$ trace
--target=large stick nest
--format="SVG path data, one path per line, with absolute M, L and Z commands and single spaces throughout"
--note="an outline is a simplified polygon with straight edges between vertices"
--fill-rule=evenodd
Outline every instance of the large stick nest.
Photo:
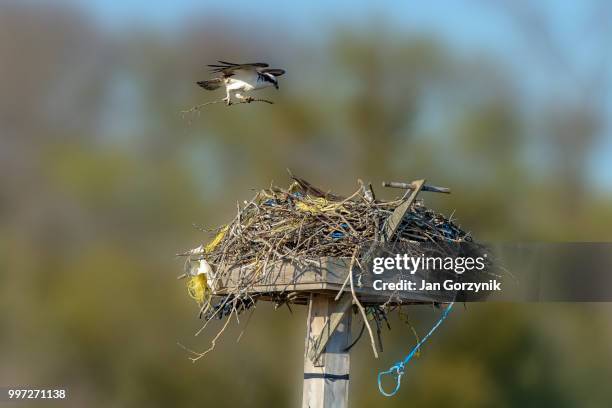
M 378 240 L 388 218 L 402 201 L 402 198 L 392 201 L 368 200 L 362 187 L 346 199 L 323 191 L 298 178 L 286 189 L 274 186 L 260 191 L 240 209 L 232 222 L 217 229 L 218 235 L 208 246 L 193 250 L 192 254 L 201 252 L 214 270 L 226 270 L 236 266 L 273 264 L 286 261 L 306 262 L 322 257 L 351 257 L 355 248 Z M 458 242 L 471 240 L 470 236 L 451 220 L 425 207 L 422 201 L 417 200 L 406 214 L 393 238 L 392 242 Z
M 260 295 L 249 290 L 256 280 L 245 279 L 242 287 L 229 294 L 214 297 L 214 281 L 222 278 L 223 274 L 237 267 L 244 267 L 260 279 L 272 270 L 275 265 L 286 262 L 301 263 L 315 262 L 322 257 L 338 257 L 351 258 L 358 263 L 356 255 L 365 251 L 375 242 L 380 242 L 388 220 L 394 211 L 405 199 L 409 191 L 402 197 L 389 201 L 375 199 L 371 188 L 366 188 L 360 181 L 360 186 L 350 197 L 341 197 L 315 187 L 306 181 L 291 175 L 293 182 L 287 189 L 275 185 L 257 192 L 251 200 L 238 207 L 237 215 L 231 222 L 214 230 L 216 234 L 209 243 L 182 254 L 187 256 L 186 275 L 191 276 L 190 293 L 201 305 L 200 315 L 207 321 L 198 333 L 204 329 L 210 320 L 235 315 L 253 306 Z M 446 243 L 471 241 L 471 236 L 450 219 L 425 207 L 422 201 L 416 200 L 405 214 L 395 233 L 390 239 L 390 243 Z M 368 307 L 367 312 L 373 317 L 379 332 L 386 319 L 384 307 Z M 282 296 L 276 300 L 278 304 L 289 303 L 290 299 Z M 196 274 L 205 264 L 206 276 Z M 195 361 L 211 349 L 203 353 L 190 351 L 196 355 Z

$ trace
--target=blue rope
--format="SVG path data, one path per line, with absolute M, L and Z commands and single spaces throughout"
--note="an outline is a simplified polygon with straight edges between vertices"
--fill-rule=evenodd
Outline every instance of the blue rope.
M 455 302 L 452 302 L 444 311 L 442 315 L 434 326 L 430 330 L 413 348 L 403 361 L 401 361 L 392 366 L 389 370 L 379 372 L 378 377 L 378 385 L 380 393 L 385 396 L 388 397 L 394 396 L 400 388 L 401 378 L 404 374 L 405 365 L 411 360 L 419 349 L 447 317 Z M 388 393 L 383 389 L 382 383 L 382 379 L 385 375 L 389 375 L 392 374 L 396 376 L 396 386 L 392 392 Z

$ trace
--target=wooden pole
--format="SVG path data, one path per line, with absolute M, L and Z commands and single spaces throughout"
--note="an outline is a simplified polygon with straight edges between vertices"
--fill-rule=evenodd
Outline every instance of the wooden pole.
M 351 311 L 342 306 L 342 302 L 335 302 L 333 296 L 312 293 L 310 296 L 308 312 L 304 359 L 303 408 L 348 408 L 349 374 L 350 362 L 349 353 L 346 349 L 350 340 Z M 309 356 L 316 354 L 308 351 L 315 348 L 322 337 L 330 337 L 324 350 L 314 363 Z M 340 318 L 340 322 L 331 334 L 325 331 L 331 331 L 329 322 Z

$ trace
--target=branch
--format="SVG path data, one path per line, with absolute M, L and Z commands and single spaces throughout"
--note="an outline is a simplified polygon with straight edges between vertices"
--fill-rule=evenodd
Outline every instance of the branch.
M 363 320 L 369 333 L 372 348 L 375 358 L 378 358 L 378 355 L 375 342 L 373 333 L 370 324 L 369 324 L 365 310 L 358 299 L 355 292 L 353 280 L 353 268 L 358 251 L 355 247 L 351 261 L 349 269 L 350 285 L 351 290 L 354 301 L 360 311 L 362 315 Z
M 204 107 L 213 104 L 222 103 L 226 103 L 226 100 L 222 99 L 211 101 L 205 103 L 194 106 L 189 109 L 181 111 L 180 112 L 183 116 L 187 114 L 196 112 L 200 111 Z M 262 102 L 270 104 L 274 104 L 274 102 L 269 100 L 249 97 L 237 102 L 233 102 L 225 105 L 229 106 L 254 102 Z
M 193 357 L 189 357 L 190 360 L 195 363 L 198 360 L 214 349 L 217 341 L 221 336 L 226 329 L 228 325 L 231 320 L 231 316 L 229 316 L 221 329 L 217 334 L 211 341 L 211 346 L 206 350 L 202 352 L 198 352 L 187 347 L 180 343 L 176 343 L 182 348 L 195 356 Z

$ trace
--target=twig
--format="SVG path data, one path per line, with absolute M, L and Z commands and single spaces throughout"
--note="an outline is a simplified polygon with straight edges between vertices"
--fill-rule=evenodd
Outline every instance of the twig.
M 342 286 L 338 292 L 334 300 L 337 301 L 338 301 L 342 294 L 352 275 L 351 269 L 350 271 L 349 269 L 349 273 L 344 282 Z
M 365 310 L 358 299 L 355 292 L 353 280 L 353 268 L 358 251 L 358 248 L 355 248 L 351 261 L 349 269 L 350 282 L 350 286 L 353 298 L 355 303 L 360 311 L 362 315 L 363 320 L 369 333 L 372 348 L 375 358 L 378 358 L 378 353 L 377 351 L 373 333 L 370 324 L 369 324 Z
M 254 102 L 262 102 L 270 104 L 274 104 L 274 102 L 266 99 L 254 98 L 247 98 L 236 102 L 232 102 L 228 105 L 224 99 L 223 99 L 206 102 L 192 107 L 190 109 L 179 111 L 183 116 L 187 114 L 196 112 L 200 110 L 204 107 L 212 104 L 223 103 L 227 106 L 231 106 L 241 104 L 246 104 Z
M 185 350 L 195 355 L 197 357 L 189 357 L 190 360 L 195 363 L 198 360 L 214 349 L 217 341 L 221 336 L 226 329 L 228 325 L 232 318 L 228 318 L 222 328 L 212 340 L 211 345 L 208 349 L 203 352 L 198 352 L 189 348 L 188 348 L 180 343 L 176 343 Z

